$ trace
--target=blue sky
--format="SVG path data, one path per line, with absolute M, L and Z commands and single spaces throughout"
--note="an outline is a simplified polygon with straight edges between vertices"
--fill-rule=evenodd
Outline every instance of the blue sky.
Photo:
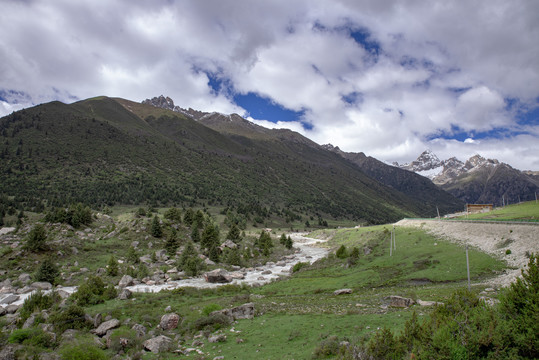
M 180 2 L 88 1 L 25 2 L 5 0 L 0 15 L 0 32 L 9 36 L 0 37 L 0 115 L 47 101 L 58 100 L 68 103 L 97 95 L 117 96 L 137 101 L 163 94 L 170 96 L 180 107 L 239 114 L 261 126 L 288 128 L 299 132 L 320 144 L 331 143 L 346 151 L 361 152 L 385 161 L 410 162 L 428 147 L 441 158 L 456 156 L 463 160 L 477 153 L 506 162 L 520 169 L 539 170 L 539 10 L 539 2 L 525 0 L 505 1 L 498 0 L 409 2 L 366 0 L 360 2 L 311 0 L 254 2 L 246 0 L 188 0 Z

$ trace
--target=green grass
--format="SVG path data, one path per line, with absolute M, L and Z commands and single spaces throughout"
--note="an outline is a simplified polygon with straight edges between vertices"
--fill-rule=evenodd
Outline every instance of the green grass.
M 536 222 L 539 221 L 539 204 L 535 201 L 529 201 L 524 203 L 505 206 L 506 207 L 497 208 L 490 212 L 484 213 L 472 214 L 460 217 L 459 219 L 478 220 L 515 221 L 532 221 Z

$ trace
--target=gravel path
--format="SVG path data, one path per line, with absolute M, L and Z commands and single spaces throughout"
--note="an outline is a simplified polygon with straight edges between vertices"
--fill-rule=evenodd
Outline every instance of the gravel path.
M 507 286 L 521 275 L 521 269 L 525 268 L 528 262 L 527 254 L 532 253 L 539 254 L 539 226 L 535 225 L 507 224 L 494 224 L 440 221 L 434 220 L 421 220 L 405 219 L 394 224 L 397 226 L 405 226 L 420 227 L 432 234 L 461 244 L 468 244 L 496 257 L 505 260 L 509 266 L 516 269 L 508 269 L 505 274 L 496 277 L 487 281 L 489 285 L 501 287 Z M 506 255 L 507 249 L 511 250 L 511 254 Z

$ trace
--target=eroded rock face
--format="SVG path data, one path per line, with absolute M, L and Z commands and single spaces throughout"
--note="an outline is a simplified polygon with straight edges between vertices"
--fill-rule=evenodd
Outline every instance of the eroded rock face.
M 161 335 L 151 339 L 146 340 L 143 344 L 145 350 L 150 351 L 153 353 L 157 353 L 169 351 L 172 345 L 172 339 L 166 336 Z
M 239 319 L 254 319 L 255 310 L 254 303 L 248 303 L 229 309 L 225 309 L 212 312 L 211 315 L 216 314 L 222 314 L 228 317 L 232 321 Z
M 383 298 L 388 301 L 388 305 L 394 307 L 408 307 L 416 303 L 415 302 L 414 300 L 410 298 L 406 298 L 398 296 L 393 295 Z
M 161 317 L 160 324 L 159 326 L 164 330 L 171 330 L 176 329 L 180 320 L 180 316 L 179 315 L 174 313 L 169 313 L 171 314 L 166 314 Z

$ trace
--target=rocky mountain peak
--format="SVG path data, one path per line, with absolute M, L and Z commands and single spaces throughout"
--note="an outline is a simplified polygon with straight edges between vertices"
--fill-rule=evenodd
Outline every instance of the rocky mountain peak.
M 141 102 L 145 104 L 151 105 L 155 107 L 162 108 L 170 110 L 175 111 L 175 106 L 173 101 L 170 97 L 166 97 L 163 95 L 158 96 L 160 97 L 154 97 L 151 99 L 147 99 Z
M 421 153 L 418 158 L 410 163 L 402 165 L 401 168 L 411 171 L 419 173 L 436 169 L 442 166 L 442 164 L 438 157 L 430 150 L 428 149 Z

